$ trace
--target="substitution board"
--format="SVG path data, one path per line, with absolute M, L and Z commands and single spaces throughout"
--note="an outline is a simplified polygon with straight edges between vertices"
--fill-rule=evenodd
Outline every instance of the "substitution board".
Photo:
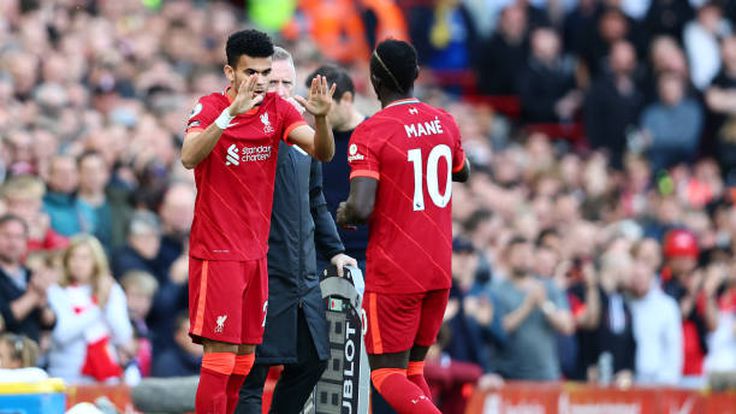
M 326 316 L 329 324 L 331 356 L 326 369 L 302 412 L 304 414 L 363 414 L 368 413 L 370 380 L 370 372 L 363 342 L 364 320 L 361 306 L 364 290 L 364 279 L 360 269 L 353 267 L 344 268 L 344 277 L 337 276 L 336 268 L 332 266 L 324 270 L 323 279 L 320 286 L 326 306 Z

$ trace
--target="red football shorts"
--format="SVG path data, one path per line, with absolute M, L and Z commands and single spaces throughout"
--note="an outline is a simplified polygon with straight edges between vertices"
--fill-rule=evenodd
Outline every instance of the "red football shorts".
M 201 343 L 202 338 L 234 344 L 261 344 L 263 335 L 268 301 L 268 279 L 266 258 L 250 261 L 210 261 L 190 257 L 189 266 L 189 297 L 190 335 L 196 343 Z
M 367 329 L 365 337 L 365 342 L 367 353 L 372 355 L 376 354 L 395 353 L 410 350 L 414 345 L 423 346 L 430 346 L 435 342 L 442 323 L 449 296 L 449 289 L 441 289 L 421 293 L 401 294 L 386 294 L 371 292 L 367 292 L 362 304 L 367 320 Z

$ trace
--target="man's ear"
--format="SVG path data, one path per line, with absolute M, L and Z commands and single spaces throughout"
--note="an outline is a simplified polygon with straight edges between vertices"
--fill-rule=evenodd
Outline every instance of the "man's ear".
M 228 65 L 225 65 L 223 70 L 225 75 L 230 83 L 234 82 L 235 74 L 235 70 L 232 66 Z

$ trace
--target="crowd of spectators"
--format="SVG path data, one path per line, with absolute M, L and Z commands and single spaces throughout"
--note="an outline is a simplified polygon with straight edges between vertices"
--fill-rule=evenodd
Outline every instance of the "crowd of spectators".
M 593 381 L 626 387 L 636 383 L 701 386 L 707 372 L 736 370 L 736 192 L 736 38 L 730 34 L 736 17 L 736 2 L 648 0 L 509 0 L 489 2 L 439 0 L 435 1 L 397 1 L 424 66 L 415 92 L 423 100 L 445 108 L 456 117 L 473 170 L 469 182 L 453 187 L 454 246 L 454 286 L 438 345 L 430 355 L 436 367 L 496 383 L 503 379 Z M 70 381 L 135 381 L 142 376 L 196 375 L 201 350 L 187 339 L 187 239 L 195 196 L 193 177 L 177 160 L 186 118 L 198 97 L 226 87 L 222 69 L 226 36 L 247 24 L 243 9 L 224 2 L 163 1 L 157 9 L 136 0 L 96 1 L 91 0 L 29 1 L 0 0 L 0 316 L 0 331 L 24 335 L 40 344 L 37 364 Z M 307 35 L 285 40 L 276 41 L 294 53 L 299 81 L 325 60 Z M 357 89 L 356 104 L 368 115 L 378 108 L 368 84 L 366 60 L 347 61 Z M 518 104 L 518 111 L 477 102 L 499 102 L 495 96 Z M 439 382 L 437 393 L 449 401 L 453 397 Z M 367 28 L 376 27 L 374 15 L 364 13 Z

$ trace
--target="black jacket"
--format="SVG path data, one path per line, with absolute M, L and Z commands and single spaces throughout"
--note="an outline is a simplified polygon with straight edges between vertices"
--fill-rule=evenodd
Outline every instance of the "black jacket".
M 643 104 L 643 95 L 634 84 L 634 89 L 627 94 L 622 93 L 616 86 L 613 75 L 605 75 L 596 80 L 593 84 L 586 98 L 584 109 L 585 126 L 590 146 L 594 149 L 603 149 L 608 150 L 610 154 L 612 167 L 618 170 L 622 169 L 624 156 L 627 146 L 627 131 L 638 124 L 640 112 Z
M 7 274 L 0 268 L 0 314 L 4 320 L 6 330 L 13 333 L 24 335 L 38 342 L 42 330 L 50 330 L 54 326 L 43 326 L 41 311 L 37 308 L 31 311 L 25 319 L 20 320 L 16 319 L 11 309 L 11 303 L 15 301 L 24 295 L 26 291 L 19 288 Z M 26 282 L 29 283 L 31 275 L 30 270 L 25 269 L 26 275 Z
M 298 148 L 281 143 L 278 157 L 268 255 L 269 287 L 269 302 L 263 344 L 257 348 L 257 363 L 270 364 L 288 364 L 297 362 L 297 311 L 302 308 L 319 357 L 323 360 L 329 358 L 328 326 L 325 316 L 325 309 L 319 285 L 320 279 L 316 263 L 316 250 L 327 259 L 345 251 L 322 192 L 322 178 L 321 165 Z

